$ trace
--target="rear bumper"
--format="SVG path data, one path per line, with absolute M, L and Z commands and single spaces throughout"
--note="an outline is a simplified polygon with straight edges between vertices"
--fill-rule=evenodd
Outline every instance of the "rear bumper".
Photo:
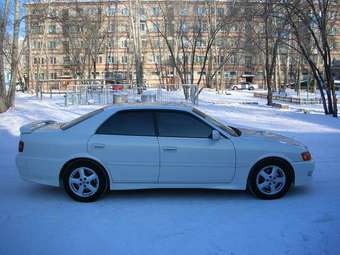
M 315 164 L 313 160 L 312 161 L 294 162 L 292 165 L 294 169 L 295 179 L 295 186 L 301 186 L 309 184 L 312 180 L 312 178 L 315 168 Z
M 49 185 L 54 186 L 59 186 L 59 170 L 60 170 L 58 162 L 51 160 L 44 160 L 39 158 L 25 157 L 19 154 L 16 157 L 16 164 L 18 172 L 22 179 L 32 182 Z

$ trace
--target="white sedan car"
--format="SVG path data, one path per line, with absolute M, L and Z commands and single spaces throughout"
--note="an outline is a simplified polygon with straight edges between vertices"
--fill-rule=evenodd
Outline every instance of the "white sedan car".
M 314 163 L 306 146 L 286 137 L 263 131 L 240 129 L 223 124 L 195 108 L 183 106 L 159 105 L 122 105 L 102 108 L 82 116 L 68 123 L 58 123 L 54 121 L 37 121 L 21 127 L 21 136 L 19 144 L 19 152 L 16 159 L 18 170 L 23 179 L 43 184 L 63 187 L 72 198 L 82 202 L 94 201 L 107 190 L 145 189 L 150 188 L 199 188 L 248 190 L 259 198 L 272 199 L 281 197 L 286 194 L 292 185 L 302 185 L 309 182 L 314 170 Z
M 255 84 L 247 82 L 242 82 L 239 84 L 233 85 L 231 86 L 232 90 L 252 90 L 257 89 L 260 87 L 256 84 Z

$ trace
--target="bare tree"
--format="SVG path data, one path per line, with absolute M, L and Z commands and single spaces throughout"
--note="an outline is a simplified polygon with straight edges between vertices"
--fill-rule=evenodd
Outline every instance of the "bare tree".
M 333 28 L 337 18 L 339 5 L 335 2 L 330 0 L 296 0 L 282 3 L 285 9 L 288 19 L 292 34 L 294 35 L 294 43 L 288 45 L 297 51 L 308 63 L 319 88 L 325 114 L 331 114 L 336 118 L 338 113 L 337 106 L 337 100 L 335 90 L 334 81 L 332 76 L 331 67 L 332 62 L 330 40 L 331 40 L 330 31 Z M 320 56 L 322 65 L 318 65 L 318 56 Z M 324 89 L 326 93 L 325 97 Z
M 15 92 L 16 86 L 17 76 L 19 57 L 19 52 L 18 48 L 19 40 L 20 13 L 19 12 L 20 4 L 20 0 L 15 0 L 14 6 L 13 29 L 11 51 L 11 78 L 8 90 L 4 81 L 4 55 L 2 52 L 1 55 L 2 60 L 0 63 L 1 80 L 0 81 L 0 112 L 4 112 L 12 106 L 14 105 Z M 9 11 L 9 0 L 5 0 L 5 11 L 1 15 L 0 38 L 0 42 L 2 46 L 1 50 L 3 51 L 3 45 L 6 34 L 7 22 Z
M 64 39 L 63 43 L 63 47 L 66 57 L 64 60 L 64 64 L 68 65 L 69 69 L 74 77 L 80 76 L 81 78 L 96 79 L 97 67 L 99 56 L 100 54 L 104 53 L 105 44 L 107 35 L 108 24 L 104 10 L 100 2 L 96 3 L 92 8 L 82 9 L 80 3 L 76 1 L 72 8 L 61 10 L 61 15 L 51 18 L 59 24 L 62 28 L 63 35 Z
M 283 14 L 281 5 L 279 0 L 264 0 L 253 3 L 254 6 L 252 15 L 253 15 L 255 23 L 253 27 L 253 42 L 256 47 L 260 50 L 264 57 L 264 70 L 265 82 L 267 89 L 267 105 L 272 105 L 273 77 L 275 69 L 277 63 L 278 53 L 279 53 L 278 49 L 284 38 L 283 34 L 287 26 L 287 22 L 286 18 Z
M 130 37 L 133 49 L 134 60 L 135 66 L 136 84 L 138 89 L 138 93 L 142 93 L 142 89 L 144 81 L 143 62 L 142 52 L 141 29 L 142 9 L 141 1 L 139 0 L 129 0 L 128 5 L 129 3 L 129 10 L 130 32 L 131 30 Z
M 154 23 L 156 26 L 160 35 L 164 41 L 168 49 L 169 55 L 169 63 L 174 69 L 182 84 L 196 84 L 198 89 L 193 94 L 189 94 L 188 90 L 184 89 L 184 94 L 186 99 L 190 97 L 195 99 L 205 86 L 211 86 L 211 82 L 218 73 L 224 66 L 232 54 L 236 49 L 230 48 L 219 49 L 220 53 L 224 55 L 222 60 L 221 56 L 218 61 L 214 54 L 217 50 L 215 43 L 217 38 L 221 39 L 225 39 L 229 33 L 231 25 L 236 22 L 236 18 L 230 14 L 236 6 L 234 1 L 234 5 L 230 5 L 228 11 L 218 12 L 219 8 L 224 10 L 224 6 L 216 1 L 201 1 L 193 3 L 188 1 L 164 2 L 158 2 L 162 20 L 161 24 Z M 180 14 L 175 19 L 175 12 Z M 194 72 L 198 70 L 198 77 Z M 205 84 L 201 85 L 203 80 L 205 80 Z

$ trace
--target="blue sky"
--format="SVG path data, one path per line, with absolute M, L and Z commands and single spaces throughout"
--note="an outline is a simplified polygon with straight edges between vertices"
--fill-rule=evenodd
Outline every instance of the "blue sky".
M 10 33 L 12 31 L 13 27 L 13 22 L 12 24 L 13 19 L 14 9 L 14 0 L 10 0 L 10 9 L 9 20 L 7 30 Z M 20 16 L 22 17 L 25 15 L 24 4 L 29 1 L 21 0 L 20 3 Z M 21 36 L 23 36 L 25 32 L 25 30 L 24 32 L 25 26 L 24 21 L 21 22 L 20 30 Z M 0 0 L 0 8 L 3 12 L 5 4 L 5 0 Z

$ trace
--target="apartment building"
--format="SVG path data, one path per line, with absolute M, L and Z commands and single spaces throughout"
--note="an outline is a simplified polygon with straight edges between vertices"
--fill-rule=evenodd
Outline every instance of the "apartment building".
M 251 6 L 242 3 L 235 6 L 233 0 L 207 1 L 186 0 L 182 1 L 149 0 L 95 1 L 54 1 L 26 3 L 28 49 L 26 61 L 29 79 L 32 82 L 39 80 L 50 80 L 74 78 L 91 79 L 104 79 L 109 74 L 119 74 L 127 83 L 134 83 L 136 70 L 143 70 L 143 79 L 150 85 L 185 83 L 197 82 L 201 78 L 202 83 L 207 82 L 207 77 L 213 77 L 213 81 L 221 86 L 226 86 L 243 80 L 263 84 L 264 75 L 263 58 L 250 41 L 254 23 L 250 24 L 245 17 Z M 340 36 L 336 25 L 332 43 L 334 59 L 340 59 Z M 287 51 L 282 50 L 281 65 L 277 74 L 284 73 Z M 218 29 L 218 34 L 211 34 Z

